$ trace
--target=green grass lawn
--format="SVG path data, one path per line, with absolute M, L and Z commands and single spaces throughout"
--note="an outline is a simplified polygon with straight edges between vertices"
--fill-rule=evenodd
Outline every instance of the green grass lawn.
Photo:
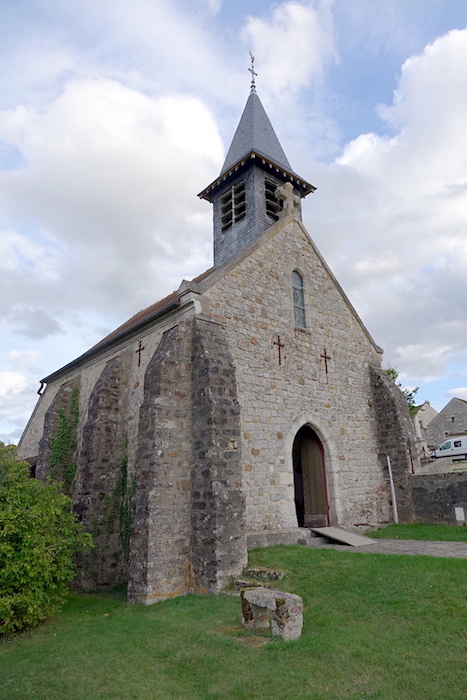
M 399 525 L 392 524 L 378 529 L 374 531 L 368 531 L 364 534 L 374 538 L 409 539 L 435 541 L 456 541 L 467 542 L 467 527 L 463 526 L 459 526 L 439 525 L 423 523 Z
M 0 644 L 0 699 L 5 700 L 176 700 L 458 700 L 465 700 L 467 693 L 466 635 L 467 621 L 467 581 L 465 560 L 340 552 L 291 545 L 251 551 L 251 565 L 284 568 L 292 572 L 276 586 L 303 596 L 305 608 L 303 638 L 289 643 L 276 638 L 267 641 L 243 630 L 240 624 L 240 602 L 237 596 L 222 595 L 211 597 L 188 596 L 150 606 L 130 605 L 118 597 L 72 593 L 64 611 L 41 627 Z

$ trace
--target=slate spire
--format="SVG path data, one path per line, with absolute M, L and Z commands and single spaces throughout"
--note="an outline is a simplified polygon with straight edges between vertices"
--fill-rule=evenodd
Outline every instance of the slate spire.
M 251 152 L 265 157 L 282 168 L 290 171 L 291 167 L 255 89 L 251 91 L 221 171 L 220 175 L 222 175 L 243 158 L 247 157 Z
M 278 187 L 287 183 L 292 184 L 294 193 L 301 198 L 314 191 L 315 187 L 300 177 L 293 171 L 256 91 L 255 75 L 252 55 L 252 77 L 250 94 L 220 173 L 216 180 L 201 192 L 199 196 L 213 203 L 214 243 L 214 266 L 220 266 L 239 253 L 281 218 L 282 202 L 277 199 L 275 194 Z M 297 206 L 295 214 L 301 218 L 301 207 Z

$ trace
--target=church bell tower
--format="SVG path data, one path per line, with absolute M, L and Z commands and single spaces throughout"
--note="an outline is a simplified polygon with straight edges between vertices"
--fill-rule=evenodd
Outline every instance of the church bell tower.
M 316 190 L 313 186 L 294 173 L 278 139 L 256 91 L 253 55 L 250 71 L 252 75 L 251 91 L 221 171 L 217 179 L 198 195 L 213 204 L 214 252 L 214 267 L 222 265 L 248 245 L 278 220 L 282 211 L 282 202 L 276 193 L 277 188 L 290 182 L 297 200 Z M 301 208 L 298 204 L 298 213 L 301 218 Z

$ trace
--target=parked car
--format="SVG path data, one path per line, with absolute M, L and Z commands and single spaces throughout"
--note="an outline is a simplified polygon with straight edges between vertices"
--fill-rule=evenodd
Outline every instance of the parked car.
M 450 457 L 454 457 L 458 458 L 461 457 L 467 459 L 467 436 L 454 436 L 447 439 L 438 449 L 434 451 L 433 455 L 435 458 Z

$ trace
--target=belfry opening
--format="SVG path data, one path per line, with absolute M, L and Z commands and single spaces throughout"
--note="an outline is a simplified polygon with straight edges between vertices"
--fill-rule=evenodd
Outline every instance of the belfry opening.
M 294 440 L 292 452 L 294 479 L 294 496 L 298 527 L 326 527 L 329 523 L 329 510 L 327 492 L 324 449 L 321 441 L 315 431 L 308 425 L 304 425 L 297 433 Z

